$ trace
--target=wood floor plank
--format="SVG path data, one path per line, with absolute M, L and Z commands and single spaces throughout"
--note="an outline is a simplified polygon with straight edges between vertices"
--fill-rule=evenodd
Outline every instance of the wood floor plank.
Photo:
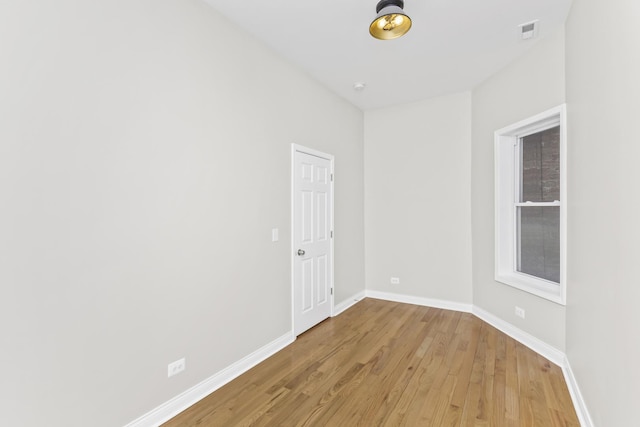
M 290 426 L 497 426 L 580 426 L 560 368 L 471 314 L 366 298 L 335 318 L 329 319 L 301 335 L 294 343 L 218 390 L 166 423 L 163 427 Z
M 388 358 L 388 362 L 384 371 L 379 369 L 375 374 L 368 378 L 364 388 L 367 396 L 365 405 L 359 405 L 362 409 L 356 414 L 359 418 L 357 424 L 366 426 L 381 423 L 389 412 L 397 405 L 398 400 L 404 391 L 407 376 L 406 371 L 413 371 L 412 355 L 416 354 L 424 341 L 425 334 L 427 334 L 426 324 L 418 318 L 414 318 L 412 322 L 403 325 L 404 333 L 399 335 L 396 341 L 402 343 L 402 347 L 398 344 L 391 344 L 385 351 L 392 351 L 393 357 Z M 423 309 L 419 313 L 421 318 Z M 398 352 L 398 348 L 404 349 Z

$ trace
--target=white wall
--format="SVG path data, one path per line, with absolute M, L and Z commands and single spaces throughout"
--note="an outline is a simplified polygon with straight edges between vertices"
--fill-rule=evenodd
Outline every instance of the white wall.
M 497 316 L 539 339 L 561 350 L 565 349 L 565 307 L 495 281 L 494 272 L 494 131 L 563 103 L 565 99 L 564 60 L 564 32 L 560 31 L 541 40 L 523 57 L 506 67 L 473 90 L 472 105 L 472 160 L 471 183 L 473 249 L 473 304 Z M 521 319 L 514 315 L 515 305 L 525 309 L 527 318 Z
M 638 132 L 637 123 L 640 116 L 640 31 L 638 27 L 640 4 L 633 0 L 598 1 L 594 0 L 575 0 L 566 27 L 566 53 L 569 160 L 569 215 L 568 278 L 570 285 L 567 309 L 567 353 L 595 426 L 627 426 L 638 424 L 637 406 L 640 400 L 640 312 L 637 306 L 640 296 L 638 261 L 640 257 L 640 202 L 638 198 L 640 180 Z
M 461 93 L 400 106 L 365 112 L 365 188 L 366 274 L 367 289 L 399 294 L 471 304 L 470 159 L 471 93 Z M 400 285 L 390 285 L 391 276 L 400 278 Z
M 0 333 L 1 338 L 0 365 L 6 367 L 0 382 L 0 426 L 117 426 L 129 422 L 255 350 L 290 331 L 290 143 L 298 143 L 336 155 L 336 303 L 364 289 L 363 168 L 363 113 L 335 96 L 234 27 L 199 0 L 27 1 L 1 3 L 0 10 Z M 167 380 L 167 363 L 186 356 L 187 371 Z M 280 242 L 271 243 L 271 227 L 280 228 Z

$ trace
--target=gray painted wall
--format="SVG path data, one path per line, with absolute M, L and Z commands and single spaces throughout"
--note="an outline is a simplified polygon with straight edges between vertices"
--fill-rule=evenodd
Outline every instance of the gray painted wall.
M 103 2 L 63 0 L 52 3 L 39 1 L 3 2 L 0 8 L 0 296 L 0 366 L 7 367 L 0 382 L 0 426 L 119 426 L 136 418 L 291 330 L 290 283 L 290 143 L 297 143 L 336 155 L 336 303 L 364 290 L 363 161 L 363 113 L 293 68 L 198 0 L 118 0 Z M 167 363 L 186 356 L 187 371 L 168 380 Z M 271 228 L 280 228 L 280 242 L 271 243 Z
M 637 405 L 640 400 L 640 313 L 637 307 L 640 296 L 638 265 L 640 258 L 640 204 L 638 200 L 640 177 L 637 122 L 640 115 L 640 34 L 638 27 L 640 4 L 632 0 L 597 1 L 593 0 L 575 0 L 566 27 L 566 47 L 569 181 L 569 204 L 568 279 L 570 284 L 567 309 L 567 354 L 596 427 L 638 425 Z
M 473 304 L 497 316 L 539 339 L 561 350 L 565 349 L 565 307 L 501 283 L 494 281 L 494 252 L 494 131 L 535 115 L 565 102 L 564 59 L 564 32 L 560 31 L 541 40 L 523 57 L 506 67 L 473 90 L 472 105 L 472 156 L 471 185 L 473 260 Z M 526 319 L 516 317 L 514 311 L 516 305 L 526 310 Z
M 365 112 L 365 185 L 366 275 L 367 289 L 385 292 L 471 304 L 471 244 L 470 175 L 471 95 L 467 92 L 400 106 Z M 390 284 L 391 276 L 400 278 L 400 285 Z

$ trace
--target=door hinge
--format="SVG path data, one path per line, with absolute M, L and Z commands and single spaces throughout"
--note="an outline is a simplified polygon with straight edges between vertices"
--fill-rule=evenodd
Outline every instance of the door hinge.
M 332 183 L 334 181 L 334 177 L 333 172 L 330 176 Z
M 333 238 L 333 230 L 331 230 L 330 233 L 330 237 Z
M 331 288 L 331 295 L 333 295 L 333 288 Z

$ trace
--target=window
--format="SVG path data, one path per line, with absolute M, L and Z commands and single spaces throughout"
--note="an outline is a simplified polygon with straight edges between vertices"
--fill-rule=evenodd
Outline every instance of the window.
M 496 280 L 561 304 L 565 304 L 566 258 L 566 123 L 565 106 L 563 105 L 495 132 L 495 142 L 496 246 Z

